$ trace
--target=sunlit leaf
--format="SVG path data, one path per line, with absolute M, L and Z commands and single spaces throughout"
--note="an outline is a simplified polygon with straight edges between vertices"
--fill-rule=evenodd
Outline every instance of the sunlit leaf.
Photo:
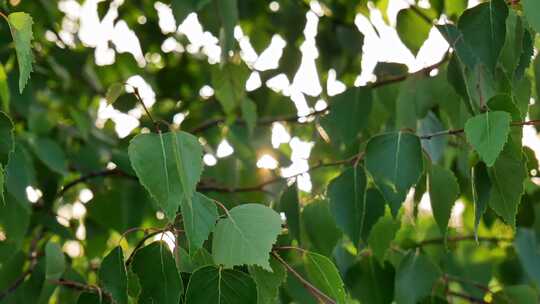
M 15 45 L 19 67 L 19 92 L 22 93 L 30 77 L 30 74 L 33 70 L 32 65 L 34 61 L 31 44 L 33 37 L 32 27 L 33 23 L 33 19 L 29 14 L 22 12 L 16 12 L 10 14 L 8 17 L 10 29 Z
M 281 218 L 276 212 L 265 206 L 258 204 L 245 204 L 236 207 L 230 210 L 227 218 L 220 220 L 215 228 L 212 247 L 212 253 L 216 264 L 221 264 L 228 268 L 238 265 L 255 265 L 260 266 L 264 269 L 271 271 L 269 261 L 271 248 L 276 241 L 278 235 L 281 231 Z

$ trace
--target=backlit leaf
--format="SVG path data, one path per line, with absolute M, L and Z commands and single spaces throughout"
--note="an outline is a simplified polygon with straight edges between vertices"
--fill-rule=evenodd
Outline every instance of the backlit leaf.
M 128 282 L 127 275 L 122 249 L 118 246 L 113 249 L 102 261 L 99 271 L 99 280 L 104 290 L 111 294 L 112 298 L 119 304 L 128 304 Z
M 276 212 L 265 206 L 258 204 L 245 204 L 236 207 L 230 210 L 227 218 L 220 220 L 215 228 L 213 237 L 212 252 L 215 263 L 223 265 L 228 268 L 238 265 L 255 265 L 260 266 L 264 269 L 271 271 L 269 261 L 271 249 L 281 231 L 281 218 Z
M 443 235 L 446 235 L 448 224 L 454 204 L 459 195 L 459 186 L 457 180 L 452 171 L 437 165 L 432 165 L 428 178 L 429 182 L 429 195 L 434 217 Z
M 431 294 L 432 288 L 440 274 L 440 272 L 434 264 L 424 255 L 417 252 L 411 251 L 402 259 L 396 272 L 395 285 L 395 296 L 394 298 L 397 304 L 416 304 L 425 297 Z
M 28 13 L 21 12 L 10 13 L 8 17 L 10 29 L 15 45 L 19 67 L 19 93 L 22 93 L 30 77 L 30 74 L 33 70 L 32 65 L 34 61 L 31 44 L 33 37 L 32 27 L 33 23 L 33 19 Z
M 467 137 L 467 141 L 473 146 L 483 160 L 489 167 L 493 166 L 499 155 L 503 149 L 507 139 L 510 128 L 511 117 L 508 113 L 500 111 L 494 111 L 478 115 L 469 119 L 465 126 L 465 133 Z
M 371 138 L 366 147 L 365 164 L 375 183 L 389 204 L 393 215 L 396 216 L 410 188 L 417 182 L 421 175 L 423 170 L 423 164 L 420 141 L 418 137 L 412 134 L 403 132 L 396 132 L 379 135 Z
M 141 288 L 141 293 L 139 296 L 139 303 L 150 304 L 154 303 L 173 304 L 178 304 L 181 298 L 183 291 L 183 284 L 175 264 L 175 261 L 170 250 L 164 242 L 154 242 L 137 251 L 132 264 L 132 270 L 138 277 Z
M 196 137 L 184 132 L 169 132 L 161 134 L 140 134 L 133 139 L 129 146 L 129 157 L 132 165 L 141 183 L 152 196 L 171 222 L 174 218 L 182 200 L 191 200 L 194 193 L 202 171 L 202 148 Z
M 207 266 L 197 270 L 191 275 L 189 283 L 187 287 L 186 296 L 186 303 L 194 303 L 217 304 L 223 303 L 236 304 L 253 304 L 257 303 L 257 289 L 253 280 L 250 276 L 243 272 L 235 270 L 218 268 L 213 266 Z

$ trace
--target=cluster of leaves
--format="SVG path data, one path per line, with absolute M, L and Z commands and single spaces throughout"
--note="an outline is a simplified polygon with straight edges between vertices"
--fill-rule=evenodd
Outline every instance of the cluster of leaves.
M 310 105 L 322 97 L 329 102 L 326 108 L 298 118 L 287 97 L 264 86 L 249 92 L 244 87 L 251 72 L 266 80 L 281 73 L 291 77 L 300 63 L 298 47 L 302 39 L 303 17 L 310 8 L 308 2 L 279 0 L 271 10 L 265 1 L 229 0 L 174 0 L 169 3 L 177 23 L 195 11 L 204 27 L 220 39 L 221 63 L 210 65 L 202 53 L 161 53 L 162 64 L 150 63 L 142 70 L 130 55 L 118 53 L 115 65 L 95 67 L 92 51 L 78 42 L 69 47 L 59 42 L 63 16 L 54 5 L 43 1 L 1 2 L 6 26 L 1 36 L 13 38 L 0 44 L 0 96 L 4 111 L 0 115 L 0 303 L 9 303 L 433 303 L 538 303 L 540 291 L 540 191 L 537 185 L 538 162 L 532 150 L 522 145 L 523 126 L 539 124 L 540 104 L 529 101 L 540 98 L 540 55 L 534 59 L 534 49 L 540 47 L 540 2 L 492 0 L 467 9 L 467 0 L 431 0 L 429 9 L 414 4 L 398 12 L 396 28 L 402 41 L 415 56 L 433 29 L 447 40 L 451 51 L 438 63 L 411 74 L 403 64 L 379 62 L 374 70 L 378 81 L 359 87 L 352 86 L 360 68 L 363 37 L 354 24 L 356 14 L 370 15 L 367 1 L 319 1 L 321 14 L 316 43 L 320 53 L 316 68 L 324 81 L 332 67 L 349 88 L 339 95 L 307 98 Z M 255 167 L 259 151 L 272 151 L 281 164 L 286 164 L 292 152 L 286 145 L 270 150 L 272 123 L 282 123 L 299 139 L 314 142 L 311 157 L 317 161 L 306 171 L 286 180 L 276 172 Z M 158 16 L 148 1 L 129 1 L 119 8 L 121 17 L 136 31 L 144 48 L 157 55 L 165 37 L 159 33 Z M 235 36 L 237 24 L 260 52 L 277 32 L 287 41 L 278 69 L 259 71 L 241 59 Z M 140 126 L 127 139 L 117 137 L 109 121 L 99 128 L 94 125 L 102 98 L 122 111 L 139 105 L 144 111 Z M 155 89 L 159 100 L 148 110 L 137 87 L 123 83 L 134 74 L 142 74 Z M 202 157 L 225 137 L 233 144 L 236 153 L 205 168 Z M 300 192 L 293 179 L 310 172 L 313 187 L 310 193 Z M 209 80 L 216 94 L 203 102 L 198 92 Z M 178 112 L 190 113 L 179 128 L 169 123 Z M 372 2 L 388 22 L 386 0 Z M 83 206 L 81 192 L 91 188 L 94 197 Z M 422 198 L 428 196 L 432 215 L 426 216 Z M 174 33 L 170 36 L 188 45 L 184 36 Z

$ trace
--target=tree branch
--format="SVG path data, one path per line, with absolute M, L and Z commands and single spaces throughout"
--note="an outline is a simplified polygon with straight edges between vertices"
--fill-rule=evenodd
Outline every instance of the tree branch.
M 445 293 L 449 296 L 463 299 L 468 301 L 471 303 L 483 304 L 487 304 L 489 303 L 484 301 L 484 300 L 476 298 L 472 296 L 466 294 L 453 291 L 448 291 Z
M 447 52 L 444 57 L 438 62 L 413 73 L 409 73 L 404 75 L 380 80 L 376 81 L 377 82 L 367 84 L 366 87 L 375 88 L 400 82 L 405 80 L 413 75 L 418 75 L 422 74 L 429 75 L 430 72 L 438 68 L 446 62 L 449 58 L 449 54 Z M 316 116 L 322 115 L 329 111 L 331 106 L 330 103 L 326 108 L 319 110 L 313 112 L 303 116 L 293 115 L 287 115 L 272 117 L 263 117 L 258 121 L 257 125 L 268 125 L 277 122 L 299 123 L 301 120 Z M 211 119 L 204 122 L 190 130 L 187 132 L 194 133 L 201 133 L 222 123 L 225 122 L 225 118 L 214 118 L 216 119 Z M 234 122 L 240 124 L 245 124 L 245 121 L 239 119 Z
M 426 239 L 415 244 L 413 247 L 420 247 L 432 245 L 441 245 L 445 243 L 445 237 Z M 510 243 L 514 242 L 512 238 L 495 237 L 478 237 L 478 242 L 486 242 L 498 244 L 499 243 Z M 447 237 L 446 242 L 455 243 L 465 241 L 477 241 L 476 236 L 472 235 L 463 236 Z
M 272 256 L 274 256 L 288 271 L 290 273 L 300 281 L 300 282 L 316 299 L 328 304 L 336 304 L 336 302 L 317 288 L 308 281 L 299 273 L 291 266 L 280 256 L 274 251 L 272 251 Z
M 99 295 L 100 299 L 103 295 L 110 303 L 117 303 L 114 299 L 111 294 L 103 290 L 97 286 L 83 284 L 75 281 L 74 281 L 62 279 L 58 280 L 51 280 L 52 283 L 58 285 L 77 290 L 85 292 L 95 293 Z
M 458 135 L 463 133 L 466 131 L 463 129 L 449 129 L 451 130 L 446 130 L 424 135 L 419 136 L 420 139 L 425 140 L 429 140 L 435 137 L 441 136 L 452 135 Z M 512 122 L 510 126 L 516 127 L 520 127 L 530 125 L 540 125 L 540 120 L 531 120 L 527 121 Z
M 30 263 L 28 268 L 5 290 L 0 293 L 0 302 L 7 296 L 12 293 L 16 291 L 19 286 L 24 282 L 27 276 L 31 275 L 38 263 L 37 263 L 39 255 L 37 248 L 39 242 L 42 238 L 44 234 L 43 228 L 38 228 L 38 231 L 36 235 L 32 240 L 30 246 L 30 252 L 28 256 Z
M 82 176 L 74 180 L 63 186 L 61 190 L 58 192 L 57 197 L 61 197 L 70 189 L 81 183 L 84 183 L 92 179 L 100 177 L 114 176 L 115 177 L 122 177 L 137 180 L 137 177 L 124 172 L 119 169 L 105 169 L 105 170 L 93 172 Z

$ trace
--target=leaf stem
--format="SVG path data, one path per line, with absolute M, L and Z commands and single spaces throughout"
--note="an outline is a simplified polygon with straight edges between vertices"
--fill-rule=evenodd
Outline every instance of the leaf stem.
M 280 256 L 274 251 L 272 251 L 272 255 L 294 276 L 298 279 L 303 286 L 317 299 L 325 303 L 330 304 L 336 304 L 336 302 L 313 285 L 308 281 L 299 273 L 291 266 Z
M 125 263 L 127 267 L 128 266 L 130 265 L 134 257 L 136 252 L 144 245 L 147 240 L 156 235 L 160 233 L 162 233 L 169 230 L 168 228 L 165 229 L 163 229 L 157 230 L 148 234 L 141 239 L 137 244 L 126 261 Z
M 0 16 L 4 18 L 8 24 L 9 25 L 10 21 L 9 23 L 9 19 L 7 15 L 1 11 L 0 12 Z
M 132 88 L 134 96 L 135 96 L 137 100 L 143 108 L 145 112 L 153 124 L 156 133 L 161 133 L 161 130 L 157 121 L 155 120 L 154 119 L 150 112 L 144 103 L 142 98 L 137 87 L 127 83 L 124 84 Z

